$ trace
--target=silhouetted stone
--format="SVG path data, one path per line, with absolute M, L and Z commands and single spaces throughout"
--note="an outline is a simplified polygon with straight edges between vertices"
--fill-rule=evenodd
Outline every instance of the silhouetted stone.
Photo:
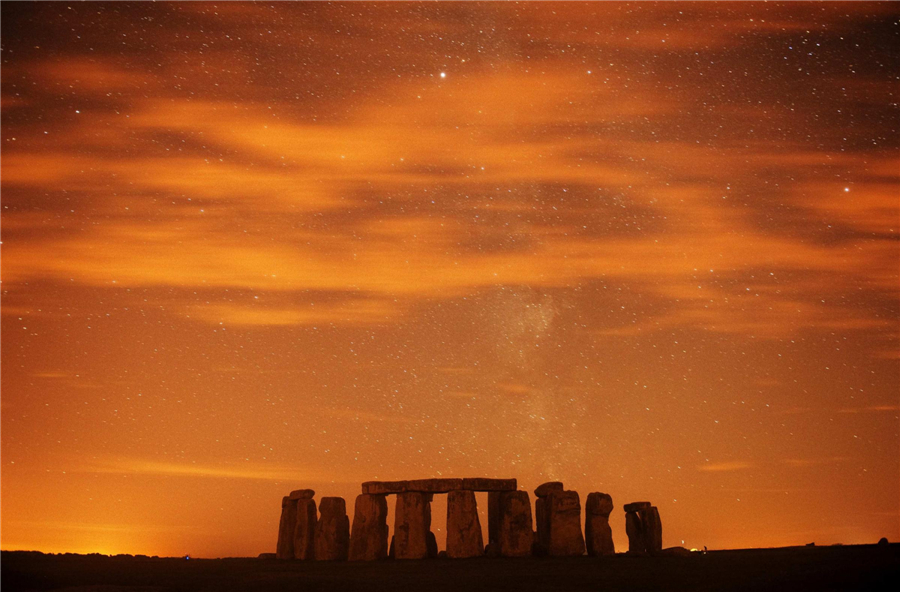
M 545 556 L 549 553 L 550 531 L 550 524 L 549 503 L 546 497 L 538 497 L 535 502 L 535 520 L 537 529 L 535 535 L 535 544 L 539 549 L 538 556 Z
M 456 490 L 485 491 L 514 491 L 517 487 L 516 479 L 491 479 L 483 478 L 445 479 L 429 479 L 394 481 L 370 481 L 362 484 L 362 494 L 396 494 L 410 492 L 435 493 L 445 493 Z
M 483 539 L 474 491 L 452 491 L 448 493 L 447 504 L 447 531 L 446 548 L 447 556 L 451 558 L 463 558 L 483 555 Z
M 386 520 L 388 508 L 386 499 L 384 495 L 371 495 L 361 494 L 356 498 L 350 546 L 349 557 L 350 561 L 368 561 L 384 559 L 388 553 L 388 538 L 389 530 Z
M 643 531 L 644 543 L 647 552 L 652 555 L 657 554 L 662 550 L 662 529 L 661 522 L 658 510 L 654 505 L 649 508 L 641 511 L 637 514 L 639 514 Z
M 323 497 L 320 502 L 320 516 L 315 528 L 315 559 L 322 561 L 344 561 L 348 559 L 350 527 L 344 499 L 339 497 Z
M 288 497 L 293 500 L 306 499 L 311 499 L 315 496 L 315 491 L 311 489 L 301 489 L 292 491 Z
M 626 513 L 631 512 L 638 512 L 642 510 L 645 510 L 650 508 L 652 504 L 650 502 L 643 501 L 639 502 L 633 502 L 625 505 L 623 508 Z
M 389 551 L 388 555 L 389 559 L 395 559 L 395 540 L 396 536 L 392 535 L 390 541 Z
M 612 497 L 605 493 L 593 492 L 588 495 L 585 508 L 585 532 L 586 546 L 588 555 L 595 556 L 611 555 L 615 554 L 611 528 L 608 519 L 613 507 Z
M 878 542 L 877 544 L 880 546 L 888 546 L 889 544 L 889 542 L 887 538 L 886 537 L 882 537 Z
M 500 555 L 507 557 L 530 556 L 533 542 L 533 525 L 531 508 L 528 493 L 523 491 L 501 492 L 499 499 L 499 523 L 498 542 Z
M 284 496 L 282 502 L 282 510 L 279 525 L 279 529 L 276 550 L 276 557 L 279 559 L 293 559 L 294 555 L 293 542 L 293 536 L 296 525 L 297 504 L 296 500 L 291 500 L 289 496 Z
M 394 494 L 408 492 L 408 481 L 371 481 L 362 483 L 362 493 L 371 495 L 386 494 Z
M 463 478 L 460 490 L 487 492 L 514 491 L 517 490 L 517 482 L 516 478 L 510 479 L 466 478 Z
M 433 532 L 429 530 L 426 534 L 426 541 L 427 557 L 432 559 L 437 558 L 438 554 L 438 547 L 436 537 Z
M 564 491 L 564 486 L 562 482 L 547 482 L 538 486 L 534 491 L 534 493 L 537 498 L 541 498 L 549 496 L 551 492 L 556 491 Z
M 550 528 L 549 546 L 548 550 L 550 556 L 579 556 L 584 554 L 585 544 L 581 524 L 581 509 L 579 496 L 576 491 L 565 491 L 553 490 L 547 498 Z
M 500 517 L 499 504 L 501 492 L 488 492 L 488 538 L 489 544 L 497 544 L 499 540 Z
M 394 558 L 399 559 L 420 559 L 428 556 L 428 535 L 430 531 L 431 515 L 429 498 L 425 494 L 418 492 L 408 492 L 397 495 L 394 532 Z
M 694 553 L 684 547 L 679 546 L 663 549 L 660 553 L 661 555 L 681 557 L 690 557 L 694 555 Z
M 272 560 L 276 559 L 276 553 L 261 553 L 258 555 L 258 559 L 263 560 Z M 139 555 L 135 557 L 147 557 L 145 556 Z
M 295 559 L 306 560 L 311 560 L 315 558 L 315 534 L 317 518 L 316 500 L 308 499 L 297 499 L 296 523 L 293 535 L 293 550 Z
M 629 554 L 646 555 L 646 547 L 641 520 L 637 512 L 626 512 L 626 532 L 629 542 Z

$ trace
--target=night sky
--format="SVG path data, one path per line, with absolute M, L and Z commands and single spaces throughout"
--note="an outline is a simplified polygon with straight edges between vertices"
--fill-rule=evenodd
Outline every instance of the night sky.
M 524 490 L 555 479 L 580 492 L 608 491 L 616 504 L 611 520 L 616 546 L 626 550 L 623 503 L 650 499 L 661 511 L 665 546 L 723 548 L 900 539 L 900 140 L 900 12 L 896 4 L 594 4 L 138 4 L 2 3 L 2 549 L 213 556 L 274 553 L 282 495 L 301 487 L 353 501 L 363 480 L 438 477 L 516 477 Z M 438 544 L 444 546 L 442 495 L 434 510 Z

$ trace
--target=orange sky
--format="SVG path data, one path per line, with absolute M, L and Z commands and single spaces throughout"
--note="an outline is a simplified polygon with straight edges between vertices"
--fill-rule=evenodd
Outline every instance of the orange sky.
M 528 491 L 547 479 L 614 497 L 613 540 L 625 549 L 623 503 L 648 498 L 661 509 L 665 545 L 729 547 L 872 542 L 900 537 L 900 439 L 898 55 L 898 8 L 883 4 L 275 4 L 2 4 L 2 549 L 206 556 L 245 555 L 274 551 L 281 496 L 302 486 L 352 501 L 363 480 L 449 476 L 516 477 Z M 435 528 L 443 529 L 441 496 L 436 498 Z

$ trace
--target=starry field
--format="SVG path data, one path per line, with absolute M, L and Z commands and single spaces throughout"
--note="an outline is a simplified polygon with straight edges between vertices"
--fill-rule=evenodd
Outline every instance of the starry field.
M 578 491 L 612 494 L 614 542 L 625 550 L 623 503 L 647 499 L 661 511 L 664 546 L 731 548 L 899 540 L 900 429 L 898 75 L 900 12 L 889 3 L 436 3 L 2 3 L 2 549 L 218 557 L 274 552 L 282 494 L 303 487 L 353 500 L 363 480 L 438 477 L 516 477 L 525 490 L 555 479 Z M 442 500 L 436 497 L 434 528 L 443 547 Z

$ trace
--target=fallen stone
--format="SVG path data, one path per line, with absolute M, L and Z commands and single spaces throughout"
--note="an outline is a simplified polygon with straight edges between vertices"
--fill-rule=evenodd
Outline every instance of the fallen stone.
M 315 557 L 315 534 L 317 518 L 317 510 L 315 500 L 309 499 L 300 499 L 295 501 L 297 505 L 296 520 L 293 536 L 293 544 L 294 558 L 302 560 L 313 560 Z
M 306 499 L 311 499 L 315 496 L 315 491 L 311 489 L 301 489 L 299 490 L 292 491 L 288 497 L 293 500 Z
M 581 525 L 581 508 L 579 496 L 576 491 L 561 491 L 555 490 L 547 497 L 550 531 L 548 552 L 552 556 L 579 556 L 585 553 L 585 543 Z
M 294 531 L 296 524 L 297 503 L 296 500 L 291 500 L 289 496 L 284 496 L 282 502 L 282 510 L 279 525 L 279 529 L 276 550 L 276 557 L 279 559 L 293 559 L 294 555 L 293 542 Z
M 608 519 L 613 507 L 612 497 L 605 493 L 593 492 L 588 495 L 586 502 L 585 534 L 587 554 L 593 556 L 615 555 L 615 550 L 612 537 L 612 532 Z
M 451 558 L 465 558 L 483 555 L 484 549 L 482 532 L 477 507 L 476 497 L 473 491 L 450 491 L 447 498 L 447 528 L 446 551 L 447 556 Z
M 531 508 L 528 493 L 523 491 L 501 492 L 499 499 L 499 525 L 498 540 L 499 552 L 501 556 L 510 557 L 530 556 L 531 552 L 534 534 Z
M 394 558 L 399 559 L 421 559 L 428 556 L 428 534 L 430 530 L 431 518 L 430 503 L 427 499 L 425 494 L 418 492 L 405 492 L 397 495 L 394 532 Z
M 643 501 L 639 502 L 633 502 L 625 505 L 623 508 L 626 513 L 631 512 L 638 512 L 650 508 L 652 504 L 650 502 Z
M 645 548 L 650 555 L 657 554 L 662 550 L 662 529 L 660 517 L 657 507 L 651 506 L 650 508 L 640 511 L 639 514 L 642 526 Z
M 316 524 L 315 537 L 315 559 L 321 561 L 344 561 L 348 560 L 350 527 L 344 499 L 339 497 L 323 497 L 320 502 L 320 517 Z
M 564 486 L 562 482 L 547 482 L 538 486 L 534 491 L 535 497 L 541 498 L 549 496 L 551 492 L 556 491 L 564 491 Z
M 386 520 L 388 509 L 385 495 L 371 495 L 361 494 L 356 498 L 352 530 L 350 541 L 349 560 L 354 561 L 370 561 L 384 559 L 388 554 L 388 538 L 389 530 Z
M 275 553 L 261 553 L 258 555 L 258 559 L 263 560 L 272 560 L 277 558 Z
M 646 544 L 644 539 L 642 523 L 638 513 L 634 512 L 626 512 L 626 532 L 629 542 L 629 547 L 628 554 L 644 555 L 647 553 L 646 548 Z
M 681 557 L 691 557 L 697 554 L 681 546 L 677 546 L 664 549 L 660 553 L 661 555 Z

